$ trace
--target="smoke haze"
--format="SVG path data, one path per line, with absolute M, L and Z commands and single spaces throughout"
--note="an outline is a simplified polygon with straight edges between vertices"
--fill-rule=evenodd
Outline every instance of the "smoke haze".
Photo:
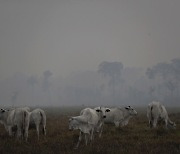
M 180 10 L 180 1 L 176 0 L 110 0 L 30 0 L 0 0 L 0 35 L 0 104 L 19 105 L 25 104 L 38 105 L 66 105 L 110 104 L 114 105 L 121 104 L 144 104 L 153 99 L 161 100 L 166 102 L 171 101 L 175 104 L 178 104 L 179 99 L 179 79 L 175 77 L 177 74 L 166 75 L 166 79 L 163 78 L 161 74 L 154 79 L 150 79 L 146 72 L 149 67 L 155 72 L 160 70 L 153 68 L 159 63 L 165 63 L 171 66 L 178 64 L 171 61 L 176 58 L 180 58 L 180 46 L 179 42 L 180 38 L 180 22 L 179 18 Z M 98 73 L 99 67 L 102 62 L 107 62 L 109 67 L 114 62 L 120 62 L 123 66 L 118 75 L 116 71 L 110 72 L 104 76 L 103 73 Z M 113 78 L 114 73 L 118 78 Z

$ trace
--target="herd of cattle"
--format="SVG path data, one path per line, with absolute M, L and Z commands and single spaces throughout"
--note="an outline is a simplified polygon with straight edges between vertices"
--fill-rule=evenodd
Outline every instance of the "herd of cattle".
M 101 137 L 103 129 L 103 125 L 108 123 L 112 123 L 117 127 L 127 125 L 129 121 L 132 117 L 137 115 L 137 112 L 130 106 L 122 108 L 118 107 L 113 108 L 99 107 L 93 108 L 95 109 L 90 108 L 86 108 L 81 111 L 79 116 L 74 116 L 69 119 L 69 130 L 79 130 L 80 132 L 79 138 L 76 147 L 77 149 L 82 139 L 82 135 L 84 135 L 85 141 L 86 146 L 90 138 L 91 142 L 94 138 L 94 134 L 95 132 L 99 133 L 99 137 Z M 29 129 L 33 128 L 32 126 L 34 125 L 36 129 L 38 138 L 39 140 L 39 129 L 41 125 L 43 133 L 46 136 L 46 116 L 45 112 L 41 109 L 36 109 L 31 112 L 29 107 L 22 107 L 20 108 L 10 109 L 8 110 L 4 109 L 0 109 L 0 123 L 3 124 L 10 137 L 16 134 L 17 138 L 22 138 L 27 141 L 28 137 L 28 133 Z M 149 122 L 149 126 L 155 128 L 157 125 L 158 121 L 165 121 L 165 128 L 176 128 L 176 124 L 169 119 L 168 114 L 164 106 L 158 102 L 154 101 L 148 105 L 147 111 L 147 115 Z
M 30 108 L 28 107 L 24 107 L 20 108 L 6 110 L 4 109 L 0 109 L 0 123 L 4 125 L 5 128 L 9 135 L 10 136 L 17 135 L 17 138 L 24 138 L 27 142 L 28 136 L 28 130 L 35 127 L 37 132 L 38 140 L 39 138 L 39 128 L 41 124 L 42 126 L 42 130 L 44 135 L 46 135 L 46 116 L 45 112 L 41 109 L 34 109 L 34 110 L 30 112 Z

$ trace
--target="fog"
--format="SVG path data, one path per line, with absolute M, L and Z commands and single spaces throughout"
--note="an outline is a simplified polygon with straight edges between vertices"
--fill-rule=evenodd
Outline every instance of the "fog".
M 49 106 L 74 105 L 146 105 L 153 100 L 158 100 L 167 105 L 179 105 L 180 99 L 180 54 L 179 50 L 180 30 L 179 32 L 180 22 L 179 18 L 180 10 L 180 1 L 176 0 L 110 0 L 30 0 L 1 0 L 0 3 L 0 76 L 0 104 L 11 106 L 28 105 L 32 106 L 43 105 Z

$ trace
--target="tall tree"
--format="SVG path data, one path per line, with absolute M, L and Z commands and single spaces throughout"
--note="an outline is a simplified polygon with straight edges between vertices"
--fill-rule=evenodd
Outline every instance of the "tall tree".
M 32 103 L 34 103 L 34 88 L 35 86 L 38 82 L 37 77 L 33 76 L 32 76 L 27 79 L 27 83 L 30 85 L 32 90 L 31 89 L 32 97 Z
M 17 101 L 18 95 L 19 94 L 18 91 L 14 91 L 11 96 L 12 106 L 13 107 L 15 107 L 17 105 Z
M 51 104 L 51 99 L 50 86 L 50 81 L 49 81 L 51 76 L 54 74 L 50 71 L 48 70 L 44 72 L 43 73 L 43 77 L 44 75 L 43 82 L 43 91 L 47 93 L 49 103 Z
M 180 83 L 180 58 L 176 58 L 171 60 L 173 68 L 175 75 L 174 73 L 176 83 L 177 91 L 177 95 L 180 95 L 179 93 Z
M 179 90 L 180 74 L 180 59 L 178 58 L 171 60 L 171 63 L 159 63 L 153 66 L 152 68 L 148 68 L 146 72 L 146 75 L 151 79 L 155 79 L 155 77 L 159 76 L 161 77 L 163 82 L 162 83 L 166 89 L 171 92 L 171 99 L 173 96 L 175 91 L 177 91 L 177 95 L 179 98 Z
M 109 77 L 109 84 L 108 82 L 109 87 L 112 87 L 112 94 L 114 100 L 115 92 L 115 86 L 119 84 L 121 80 L 121 75 L 123 67 L 123 64 L 120 62 L 111 62 L 103 61 L 103 62 L 99 64 L 98 71 L 98 73 L 102 74 L 105 77 Z

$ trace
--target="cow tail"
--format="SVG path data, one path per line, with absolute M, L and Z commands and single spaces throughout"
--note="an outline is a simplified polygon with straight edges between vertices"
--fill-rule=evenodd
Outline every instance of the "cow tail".
M 150 126 L 152 129 L 153 125 L 153 118 L 154 120 L 152 111 L 153 110 L 153 106 L 151 106 L 150 109 Z
M 30 118 L 30 113 L 28 111 L 24 111 L 24 132 L 26 141 L 27 141 L 28 135 L 29 126 Z
M 149 123 L 150 127 L 152 127 L 153 115 L 152 113 L 153 107 L 152 105 L 148 105 L 147 114 L 148 120 L 149 118 Z
M 44 135 L 46 135 L 46 116 L 44 112 L 40 111 L 41 118 L 41 122 L 43 127 L 42 130 Z
M 153 120 L 153 113 L 152 115 L 153 106 L 151 106 L 151 113 L 150 111 L 151 115 L 151 120 Z
M 22 114 L 22 135 L 24 138 L 25 130 L 25 121 L 26 115 L 25 110 Z

